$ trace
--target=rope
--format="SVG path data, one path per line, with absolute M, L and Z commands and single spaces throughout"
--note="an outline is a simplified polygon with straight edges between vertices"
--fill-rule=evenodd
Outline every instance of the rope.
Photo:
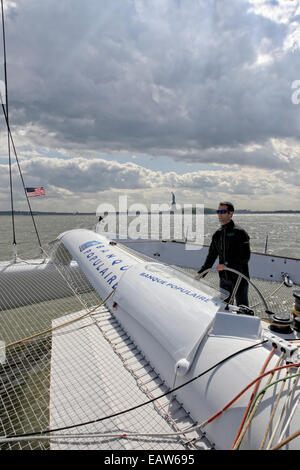
M 10 138 L 14 152 L 22 184 L 27 202 L 29 210 L 32 220 L 40 249 L 43 254 L 43 252 L 42 246 L 41 242 L 34 217 L 29 199 L 27 193 L 24 180 L 16 150 L 13 137 L 11 133 L 7 112 L 5 112 L 5 108 L 2 102 L 2 107 L 7 126 L 8 132 L 8 138 Z M 14 244 L 16 244 L 15 239 L 14 237 Z M 14 211 L 12 208 L 12 213 L 14 213 Z M 15 233 L 14 236 L 15 238 Z
M 0 351 L 5 348 L 11 347 L 33 339 L 37 337 L 51 332 L 55 330 L 73 323 L 82 319 L 88 315 L 92 314 L 96 310 L 102 306 L 112 295 L 116 291 L 112 290 L 110 294 L 102 301 L 95 307 L 94 307 L 81 316 L 75 319 L 66 322 L 62 324 L 52 328 L 47 329 L 20 340 L 15 341 L 0 347 Z M 86 307 L 77 293 L 66 277 L 64 275 L 59 268 L 58 265 L 54 264 L 56 269 L 62 278 L 66 283 L 80 303 L 86 310 Z M 44 257 L 49 257 L 48 253 L 43 249 L 42 250 Z
M 85 424 L 93 423 L 107 419 L 128 412 L 157 400 L 162 397 L 174 392 L 194 380 L 213 369 L 213 368 L 239 353 L 243 351 L 262 344 L 267 341 L 266 340 L 247 347 L 223 359 L 220 363 L 213 366 L 203 373 L 180 386 L 168 391 L 168 392 L 145 403 L 140 404 L 135 407 L 116 413 L 113 415 L 91 421 L 87 423 L 82 423 L 57 429 L 42 431 L 41 434 L 45 434 L 49 433 L 81 426 Z M 88 315 L 90 315 L 97 309 L 107 301 L 114 292 L 113 290 L 99 305 L 77 318 L 69 321 L 65 323 L 41 332 L 24 339 L 8 345 L 8 346 L 32 339 L 38 336 L 52 331 L 80 320 Z M 183 434 L 199 429 L 215 419 L 237 399 L 242 394 L 247 390 L 244 390 L 236 397 L 222 410 L 220 414 L 216 414 L 203 424 L 196 427 L 194 425 L 188 432 L 187 430 L 178 432 L 177 434 Z M 40 433 L 33 433 L 28 435 L 22 435 L 19 437 L 26 439 L 26 437 L 36 435 Z M 142 434 L 145 436 L 155 435 L 156 436 L 163 436 L 163 434 L 159 434 Z M 264 375 L 261 374 L 256 380 L 260 380 Z M 10 437 L 13 439 L 18 439 L 17 435 Z M 125 435 L 119 436 L 120 437 L 128 437 Z M 57 268 L 61 275 L 63 276 L 59 269 Z M 273 371 L 281 369 L 282 368 L 278 368 Z M 175 387 L 175 379 L 173 385 Z M 136 433 L 137 435 L 141 435 L 140 433 Z M 174 433 L 167 435 L 175 435 Z M 267 373 L 273 372 L 271 370 Z M 288 366 L 281 366 L 284 367 L 290 367 Z M 105 435 L 107 438 L 108 434 Z M 295 366 L 294 364 L 290 366 Z
M 271 373 L 278 371 L 276 370 L 281 370 L 285 368 L 295 367 L 296 366 L 300 367 L 300 363 L 296 363 L 298 364 L 289 364 L 275 368 L 264 373 L 255 379 L 249 384 L 237 395 L 229 402 L 228 401 L 227 405 L 212 416 L 207 420 L 203 422 L 200 426 L 202 428 L 213 421 L 222 414 L 241 396 L 252 386 L 259 380 Z
M 221 410 L 199 425 L 193 426 L 181 431 L 169 433 L 151 433 L 145 434 L 138 432 L 137 433 L 131 432 L 122 432 L 117 434 L 118 437 L 143 436 L 172 436 L 184 434 L 200 429 L 202 430 L 205 426 L 213 421 L 225 411 L 239 398 L 258 381 L 259 381 L 264 377 L 271 373 L 272 374 L 278 370 L 297 366 L 300 367 L 300 363 L 295 364 L 289 364 L 272 369 L 260 375 L 250 383 L 229 402 Z M 39 432 L 30 433 L 21 435 L 9 436 L 0 439 L 0 442 L 6 442 L 11 439 L 15 439 L 19 440 L 19 438 L 27 440 L 33 437 L 36 439 L 39 437 L 52 432 L 56 432 L 70 429 L 106 420 L 134 410 L 142 406 L 144 406 L 157 400 L 185 386 L 219 365 L 218 363 L 191 380 L 155 398 L 131 408 L 100 418 L 86 422 L 54 429 L 50 429 Z M 287 380 L 286 377 L 267 385 L 269 386 L 275 385 L 278 381 Z M 109 437 L 110 434 L 96 434 L 97 437 L 101 436 Z M 296 374 L 288 377 L 289 379 L 300 375 L 300 374 Z M 221 362 L 225 362 L 230 356 L 220 361 Z M 250 346 L 250 348 L 258 345 L 261 343 Z M 243 350 L 234 353 L 237 354 Z M 90 435 L 85 436 L 90 438 Z
M 6 49 L 5 26 L 4 13 L 3 0 L 1 0 L 1 4 L 2 26 L 3 46 L 4 62 L 4 67 L 5 89 L 6 111 L 5 113 L 5 108 L 3 102 L 2 103 L 2 107 L 5 117 L 8 128 L 9 129 L 8 97 L 7 72 Z M 14 212 L 13 189 L 12 175 L 11 160 L 10 137 L 9 132 L 8 133 L 8 147 L 9 169 L 10 190 L 11 212 L 12 219 L 13 237 L 13 244 L 15 247 L 16 243 L 15 225 L 14 216 Z M 2 101 L 2 95 L 0 100 Z
M 270 450 L 277 450 L 291 441 L 300 435 L 300 429 L 299 429 L 293 433 L 293 434 L 289 436 L 285 439 L 277 444 L 278 445 L 273 446 Z
M 273 382 L 268 384 L 258 395 L 255 400 L 253 406 L 255 406 L 255 402 L 258 400 L 261 395 L 265 393 L 268 388 L 277 384 L 278 383 L 283 382 L 282 387 L 283 388 L 285 384 L 286 381 L 291 379 L 294 378 L 298 378 L 298 380 L 300 376 L 300 372 L 298 372 L 298 373 L 284 377 Z M 267 450 L 269 450 L 275 434 L 282 418 L 283 414 L 284 413 L 282 413 L 276 427 L 275 428 L 272 436 L 269 443 Z M 289 418 L 288 423 L 289 424 L 297 407 L 299 402 L 299 397 L 292 411 L 292 413 Z M 286 425 L 282 433 L 281 434 L 280 439 L 281 439 L 285 431 L 286 431 L 287 425 Z M 261 450 L 265 441 L 265 439 L 264 439 L 260 447 L 260 451 Z M 295 381 L 294 388 L 297 381 L 295 379 Z M 290 399 L 288 395 L 287 400 Z M 273 418 L 274 414 L 272 414 Z
M 271 415 L 267 424 L 267 426 L 264 434 L 263 439 L 259 448 L 259 450 L 262 450 L 265 444 L 269 430 L 271 426 L 273 420 L 278 407 L 281 396 L 282 395 L 285 384 L 285 381 L 282 381 L 281 389 L 280 390 L 277 397 L 274 407 L 273 407 Z M 289 371 L 288 369 L 286 372 L 286 379 L 288 379 Z
M 60 438 L 65 439 L 71 438 L 69 439 L 76 438 L 78 439 L 83 438 L 110 438 L 115 437 L 119 438 L 142 437 L 158 437 L 163 438 L 172 437 L 176 437 L 196 431 L 197 426 L 194 427 L 190 427 L 184 430 L 179 431 L 175 431 L 168 433 L 156 433 L 158 432 L 147 433 L 131 431 L 119 431 L 104 433 L 96 433 L 82 434 L 84 433 L 66 435 L 66 434 L 58 435 L 60 434 L 55 434 L 54 439 Z M 0 443 L 19 441 L 26 440 L 32 440 L 49 439 L 49 436 L 24 436 L 19 437 L 0 438 Z
M 247 419 L 245 426 L 240 428 L 240 432 L 237 436 L 236 440 L 233 446 L 233 450 L 238 449 L 248 429 L 248 428 L 252 421 L 259 405 L 263 397 L 264 393 L 260 395 L 260 400 L 258 401 L 255 397 L 258 387 L 260 382 L 258 382 L 256 387 L 254 391 L 245 414 L 244 418 L 243 426 L 245 421 Z M 277 362 L 276 367 L 278 367 L 282 359 L 284 353 L 283 351 Z M 274 348 L 267 359 L 265 367 L 270 360 L 275 348 Z M 270 375 L 267 384 L 270 383 L 275 372 Z M 262 370 L 266 369 L 264 367 Z M 265 386 L 265 391 L 267 389 Z
M 280 442 L 283 438 L 286 432 L 287 428 L 290 424 L 297 408 L 299 404 L 300 398 L 299 396 L 291 411 L 289 417 L 287 421 L 279 438 L 279 440 Z
M 283 416 L 285 410 L 287 406 L 292 393 L 296 386 L 297 382 L 296 379 L 293 387 L 287 396 L 286 400 L 282 409 L 281 412 L 280 416 L 275 426 L 268 445 L 267 447 L 267 450 L 269 450 L 271 446 L 274 439 L 275 435 Z M 299 367 L 300 363 L 299 366 L 297 363 L 298 367 Z
M 12 221 L 13 233 L 13 244 L 15 248 L 17 244 L 16 239 L 15 223 L 14 218 L 15 213 L 14 209 L 13 192 L 12 170 L 11 165 L 12 165 L 11 158 L 11 143 L 13 148 L 18 168 L 30 213 L 38 241 L 39 246 L 42 253 L 42 247 L 40 238 L 38 232 L 34 217 L 29 200 L 26 189 L 15 146 L 12 134 L 10 128 L 9 118 L 8 103 L 8 84 L 7 71 L 6 48 L 5 21 L 4 17 L 4 13 L 3 0 L 1 0 L 2 31 L 3 41 L 4 66 L 5 86 L 5 90 L 6 110 L 1 95 L 1 100 L 2 108 L 6 123 L 7 127 L 8 135 L 8 145 L 9 167 L 10 190 L 11 208 Z
M 113 289 L 112 292 L 98 305 L 79 317 L 75 318 L 55 327 L 50 328 L 30 336 L 5 345 L 1 347 L 0 346 L 0 350 L 6 348 L 20 344 L 24 342 L 29 341 L 37 337 L 54 331 L 65 326 L 69 325 L 82 319 L 91 314 L 103 305 L 112 295 L 115 291 Z
M 223 363 L 241 353 L 254 348 L 263 344 L 267 342 L 267 340 L 264 340 L 241 349 L 221 360 L 203 372 L 177 387 L 147 401 L 136 405 L 130 408 L 113 413 L 113 414 L 92 420 L 80 423 L 62 427 L 54 429 L 47 429 L 43 431 L 11 436 L 7 436 L 7 438 L 14 437 L 29 437 L 37 435 L 42 435 L 47 434 L 51 432 L 56 432 L 75 428 L 83 426 L 90 424 L 104 421 L 121 415 L 130 412 L 154 402 L 184 387 L 193 382 L 217 367 Z M 199 429 L 204 425 L 202 424 L 192 428 L 194 430 Z M 244 393 L 248 388 L 242 391 L 240 395 Z M 255 380 L 249 385 L 252 386 Z
M 253 391 L 241 422 L 234 441 L 232 449 L 236 449 L 241 441 L 241 436 L 245 435 L 245 430 L 242 434 L 243 427 L 247 417 L 250 408 L 255 396 L 259 386 L 260 382 L 261 381 L 258 381 L 255 386 Z M 261 370 L 260 375 L 264 372 L 275 351 L 276 347 L 274 346 L 270 352 Z M 277 366 L 279 363 L 278 361 Z
M 265 299 L 268 299 L 277 293 L 277 290 L 278 292 L 280 288 L 284 285 L 284 280 L 274 291 L 265 297 Z M 252 309 L 256 307 L 262 303 L 261 301 L 256 304 L 251 306 L 250 308 L 252 308 Z

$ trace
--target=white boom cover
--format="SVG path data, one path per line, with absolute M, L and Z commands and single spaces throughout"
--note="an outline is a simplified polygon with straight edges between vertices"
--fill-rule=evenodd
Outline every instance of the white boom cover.
M 85 230 L 77 230 L 63 234 L 63 243 L 72 254 L 99 294 L 101 298 L 105 298 L 112 290 L 116 291 L 111 301 L 116 311 L 118 305 L 148 331 L 173 359 L 176 370 L 178 361 L 187 360 L 194 346 L 199 344 L 211 326 L 217 312 L 222 303 L 219 292 L 204 285 L 199 289 L 200 283 L 194 280 L 178 270 L 157 263 L 143 262 L 119 248 L 110 244 L 109 240 L 102 236 Z M 181 361 L 178 373 L 186 372 L 189 363 Z M 184 328 L 181 327 L 184 320 Z

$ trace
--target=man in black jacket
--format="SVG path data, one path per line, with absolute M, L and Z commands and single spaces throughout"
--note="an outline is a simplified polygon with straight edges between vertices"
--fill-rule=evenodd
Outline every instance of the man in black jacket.
M 200 274 L 213 266 L 215 261 L 219 256 L 219 262 L 217 269 L 220 279 L 220 287 L 224 289 L 230 293 L 230 297 L 232 293 L 238 277 L 235 273 L 224 270 L 224 266 L 226 266 L 240 272 L 249 278 L 248 262 L 250 258 L 250 250 L 249 237 L 246 231 L 237 225 L 231 220 L 234 213 L 234 206 L 229 202 L 221 202 L 217 211 L 218 216 L 221 226 L 213 235 L 212 240 L 206 260 L 196 276 L 196 280 L 200 278 Z M 237 305 L 243 305 L 248 306 L 248 282 L 242 278 L 238 289 L 235 296 Z

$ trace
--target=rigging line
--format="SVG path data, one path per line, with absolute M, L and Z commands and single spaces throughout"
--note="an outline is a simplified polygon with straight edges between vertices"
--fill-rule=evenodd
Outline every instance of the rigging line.
M 272 374 L 278 370 L 281 370 L 287 368 L 295 367 L 299 367 L 300 363 L 295 363 L 297 364 L 287 364 L 283 366 L 275 367 L 275 368 L 263 373 L 262 375 L 257 377 L 251 382 L 242 390 L 229 402 L 220 410 L 198 426 L 201 428 L 201 429 L 206 426 L 210 423 L 212 422 L 221 415 L 236 401 L 250 388 L 256 383 L 256 381 L 260 380 L 264 377 L 265 377 L 271 373 Z M 286 378 L 282 379 L 286 381 Z
M 280 379 L 278 379 L 273 382 L 266 385 L 259 393 L 255 399 L 252 408 L 254 408 L 257 401 L 259 400 L 260 396 L 264 394 L 268 388 L 282 382 L 282 386 L 283 388 L 287 380 L 291 380 L 292 378 L 299 379 L 300 373 L 298 372 L 292 375 L 287 375 L 284 377 Z M 260 450 L 262 450 L 264 443 L 263 441 L 259 449 Z M 272 442 L 270 442 L 268 447 L 267 450 L 270 450 L 271 445 Z M 296 404 L 297 406 L 299 402 L 299 398 L 298 397 Z M 290 422 L 293 416 L 293 415 L 289 417 Z M 282 394 L 282 390 L 280 390 L 280 395 Z M 283 432 L 280 437 L 281 440 L 283 434 Z M 272 451 L 274 449 L 272 448 L 271 448 Z M 278 428 L 276 428 L 275 433 L 277 429 Z M 299 369 L 300 368 L 296 369 L 299 370 Z M 288 423 L 289 425 L 289 420 Z
M 47 429 L 43 431 L 31 432 L 33 433 L 20 434 L 9 436 L 5 436 L 6 438 L 15 437 L 27 437 L 37 435 L 42 435 L 54 432 L 66 430 L 82 426 L 99 422 L 119 416 L 128 412 L 130 412 L 149 404 L 170 394 L 184 387 L 193 382 L 217 367 L 225 362 L 230 359 L 245 351 L 250 350 L 269 341 L 265 339 L 246 347 L 239 350 L 224 358 L 203 372 L 177 387 L 147 401 L 139 404 L 127 409 L 99 418 L 85 422 L 80 423 L 61 427 L 53 429 Z M 252 386 L 255 381 L 250 384 Z
M 277 450 L 294 439 L 300 435 L 300 429 L 299 429 L 285 439 L 274 446 L 269 450 Z
M 259 448 L 259 450 L 263 450 L 269 432 L 275 415 L 284 389 L 285 385 L 285 381 L 282 381 L 281 387 L 277 396 L 277 398 L 274 406 L 273 407 L 269 420 L 267 424 L 263 438 Z M 288 379 L 290 375 L 290 371 L 288 369 L 286 372 L 286 379 Z
M 41 331 L 30 336 L 5 345 L 0 347 L 0 350 L 6 348 L 20 344 L 27 341 L 31 341 L 31 340 L 43 335 L 50 333 L 58 329 L 69 325 L 81 320 L 94 312 L 103 305 L 104 305 L 107 300 L 113 295 L 115 291 L 113 290 L 112 290 L 109 295 L 96 306 L 86 312 L 80 316 L 56 326 L 43 331 Z
M 139 437 L 174 437 L 193 432 L 200 429 L 207 421 L 206 422 L 195 426 L 194 425 L 184 429 L 177 431 L 163 433 L 151 432 L 148 433 L 140 431 L 134 431 L 122 430 L 110 431 L 103 433 L 66 434 L 53 436 L 54 439 L 67 438 L 65 439 L 80 438 L 91 438 L 95 437 L 99 438 L 104 437 L 106 438 L 111 437 L 125 438 Z M 0 443 L 27 440 L 49 439 L 49 436 L 43 436 L 38 432 L 36 433 L 27 434 L 11 437 L 7 436 L 7 437 L 0 436 Z M 256 398 L 256 400 L 265 392 L 267 388 L 273 386 L 281 381 L 285 381 L 299 376 L 300 374 L 298 373 L 280 379 L 268 384 L 260 393 Z M 249 387 L 253 385 L 253 381 L 244 390 L 231 400 L 231 404 L 246 391 Z M 259 380 L 261 376 L 258 376 L 255 381 Z M 278 443 L 282 446 L 285 443 Z M 290 435 L 288 440 L 292 440 Z M 290 365 L 286 365 L 285 367 L 290 367 Z M 52 432 L 56 430 L 51 430 L 48 432 Z M 225 408 L 229 407 L 228 403 Z M 293 439 L 298 436 L 297 435 L 293 437 Z M 271 372 L 270 370 L 265 375 Z M 79 427 L 75 425 L 72 427 Z M 275 450 L 273 448 L 269 450 Z
M 237 441 L 239 443 L 239 439 L 242 433 L 243 428 L 250 408 L 253 401 L 256 395 L 260 382 L 260 381 L 256 382 L 256 383 L 252 393 L 247 407 L 245 411 L 241 422 L 235 437 L 235 439 L 233 443 L 232 449 L 235 449 Z M 268 364 L 275 351 L 276 347 L 274 346 L 267 357 L 265 362 L 260 372 L 260 375 L 265 371 Z
M 284 414 L 288 406 L 292 395 L 296 387 L 298 381 L 297 382 L 295 378 L 295 381 L 293 385 L 287 396 L 284 404 L 281 410 L 280 416 L 279 417 L 275 425 L 271 436 L 268 444 L 266 450 L 269 450 L 272 444 L 279 426 L 282 421 Z
M 277 287 L 276 287 L 274 291 L 269 294 L 265 296 L 265 299 L 268 299 L 277 293 L 277 290 L 278 292 L 280 288 L 284 285 L 284 281 Z M 250 308 L 252 309 L 256 307 L 261 304 L 261 301 L 260 301 L 254 305 L 251 305 Z
M 2 27 L 3 44 L 4 66 L 5 93 L 6 105 L 7 124 L 9 122 L 8 103 L 8 89 L 7 82 L 8 84 L 7 75 L 6 49 L 5 25 L 4 18 L 4 13 L 3 0 L 1 0 Z M 16 246 L 16 238 L 15 227 L 14 212 L 13 189 L 12 174 L 11 161 L 11 157 L 10 142 L 9 131 L 8 133 L 8 147 L 9 169 L 10 190 L 11 212 L 12 217 L 13 239 L 13 245 Z
M 291 411 L 286 423 L 281 434 L 279 438 L 279 442 L 283 439 L 288 427 L 290 426 L 291 422 L 296 411 L 298 407 L 300 399 L 300 396 L 299 396 Z
M 12 145 L 17 164 L 25 195 L 29 209 L 30 213 L 33 223 L 41 252 L 43 255 L 43 251 L 41 241 L 38 232 L 34 217 L 29 199 L 27 194 L 24 180 L 20 165 L 15 146 L 13 137 L 10 128 L 10 126 L 7 113 L 6 114 L 5 108 L 3 102 L 2 103 L 2 107 L 7 126 L 8 132 Z M 2 97 L 1 100 L 2 102 Z
M 239 449 L 241 443 L 252 421 L 260 403 L 263 399 L 264 393 L 258 394 L 260 395 L 259 400 L 255 397 L 260 381 L 259 381 L 251 398 L 253 399 L 249 403 L 247 411 L 247 414 L 245 414 L 245 420 L 238 436 L 233 446 L 233 450 Z M 281 362 L 284 355 L 283 350 L 277 362 L 275 367 L 278 367 Z M 271 376 L 268 378 L 267 385 L 270 384 L 275 372 L 269 375 Z M 267 388 L 265 386 L 264 391 L 265 392 Z

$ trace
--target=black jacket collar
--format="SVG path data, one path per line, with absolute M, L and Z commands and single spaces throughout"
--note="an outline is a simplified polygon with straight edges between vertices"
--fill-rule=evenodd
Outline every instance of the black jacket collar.
M 231 230 L 233 229 L 235 225 L 232 219 L 231 218 L 230 222 L 229 222 L 226 224 L 221 226 L 219 230 Z

